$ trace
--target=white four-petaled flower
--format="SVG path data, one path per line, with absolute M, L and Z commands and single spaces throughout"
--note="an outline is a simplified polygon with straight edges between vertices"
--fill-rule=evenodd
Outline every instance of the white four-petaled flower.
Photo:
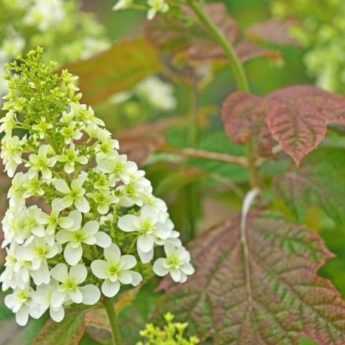
M 121 255 L 120 249 L 117 245 L 113 244 L 104 250 L 104 254 L 105 260 L 96 260 L 92 262 L 91 267 L 93 274 L 100 279 L 104 280 L 101 288 L 104 295 L 108 297 L 113 297 L 119 292 L 121 283 L 122 284 L 137 286 L 141 282 L 142 278 L 138 272 L 130 270 L 135 267 L 137 262 L 134 256 L 130 255 Z

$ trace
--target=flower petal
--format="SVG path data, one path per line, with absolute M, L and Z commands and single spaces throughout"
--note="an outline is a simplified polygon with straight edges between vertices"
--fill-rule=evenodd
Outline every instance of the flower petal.
M 90 207 L 89 203 L 85 197 L 80 197 L 82 198 L 78 198 L 75 202 L 75 204 L 77 208 L 80 212 L 85 213 L 89 212 L 90 208 Z
M 81 289 L 77 289 L 75 290 L 74 290 L 68 294 L 71 299 L 74 303 L 78 304 L 82 303 L 83 300 L 83 296 L 80 290 Z
M 72 266 L 75 265 L 81 260 L 82 256 L 82 248 L 81 246 L 75 247 L 73 247 L 71 243 L 68 243 L 64 251 L 64 257 L 67 263 Z
M 29 314 L 28 307 L 22 307 L 16 314 L 16 320 L 17 324 L 21 326 L 25 326 L 28 322 L 29 318 Z
M 102 248 L 107 248 L 111 246 L 112 242 L 111 237 L 107 234 L 103 232 L 99 232 L 95 234 L 96 242 L 97 245 Z
M 173 270 L 169 272 L 171 273 L 170 274 L 172 278 L 175 282 L 181 282 L 182 278 L 182 272 L 179 270 Z
M 132 276 L 131 271 L 121 271 L 119 275 L 119 279 L 122 284 L 131 284 L 132 282 Z
M 139 223 L 138 221 L 138 217 L 133 215 L 125 215 L 120 218 L 118 223 L 118 227 L 122 230 L 126 232 L 133 232 L 138 230 Z
M 119 262 L 121 256 L 121 252 L 119 247 L 115 244 L 113 242 L 113 244 L 104 250 L 104 256 L 108 262 Z
M 154 251 L 153 250 L 149 252 L 146 252 L 138 251 L 138 253 L 142 263 L 148 263 L 152 260 L 154 255 Z
M 88 233 L 90 235 L 96 234 L 99 229 L 99 223 L 96 221 L 90 221 L 86 223 L 83 228 L 87 234 Z
M 68 272 L 67 265 L 62 263 L 57 265 L 51 270 L 51 276 L 56 280 L 60 282 L 64 282 L 68 277 Z
M 154 263 L 153 268 L 154 273 L 159 276 L 162 277 L 168 274 L 169 271 L 168 270 L 166 263 L 166 259 L 162 258 L 158 258 Z
M 92 272 L 97 278 L 102 279 L 106 279 L 107 277 L 107 265 L 106 261 L 102 260 L 96 260 L 91 263 L 91 270 Z
M 132 276 L 132 280 L 131 284 L 134 286 L 137 286 L 142 282 L 143 278 L 141 274 L 137 272 L 133 271 L 131 271 Z
M 52 182 L 56 190 L 63 194 L 68 194 L 70 191 L 70 189 L 65 180 L 61 179 L 54 179 Z
M 136 266 L 137 261 L 135 257 L 132 255 L 123 255 L 120 260 L 120 263 L 123 270 L 128 270 Z
M 84 264 L 77 264 L 79 265 L 72 266 L 70 269 L 70 276 L 73 280 L 79 284 L 83 283 L 85 280 L 87 276 L 87 270 Z
M 58 232 L 56 236 L 56 239 L 58 243 L 63 244 L 72 241 L 73 237 L 73 235 L 70 231 L 62 230 Z
M 141 235 L 143 236 L 139 236 L 137 242 L 137 247 L 138 251 L 144 252 L 146 253 L 152 251 L 152 250 L 154 246 L 154 237 L 151 235 Z
M 50 316 L 53 321 L 57 322 L 61 322 L 64 318 L 65 314 L 63 306 L 58 308 L 50 308 Z
M 107 281 L 104 281 L 101 287 L 102 291 L 105 296 L 110 298 L 113 297 L 119 292 L 120 288 L 120 283 L 118 282 L 110 282 L 109 280 L 105 280 Z
M 90 284 L 80 288 L 81 292 L 83 296 L 83 304 L 90 305 L 94 305 L 99 301 L 101 294 L 97 286 Z

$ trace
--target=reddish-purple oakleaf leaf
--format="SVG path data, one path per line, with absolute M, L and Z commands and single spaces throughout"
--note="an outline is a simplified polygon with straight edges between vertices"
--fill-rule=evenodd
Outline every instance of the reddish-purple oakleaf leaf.
M 200 25 L 197 20 L 188 26 L 184 25 L 181 21 L 177 22 L 172 20 L 158 17 L 146 25 L 146 35 L 152 43 L 161 49 L 166 50 L 175 55 L 176 60 L 196 63 L 211 63 L 215 61 L 226 62 L 226 57 L 224 51 Z M 223 32 L 225 36 L 234 46 L 242 62 L 245 62 L 258 57 L 266 57 L 276 60 L 282 58 L 279 53 L 259 47 L 243 39 L 243 36 L 237 22 L 228 14 L 226 6 L 222 3 L 216 3 L 205 6 L 205 10 L 218 28 Z M 188 9 L 185 9 L 186 15 L 189 19 L 195 15 Z
M 274 141 L 266 125 L 265 118 L 266 117 L 264 103 L 265 105 L 264 98 L 252 95 L 245 92 L 238 91 L 231 94 L 225 101 L 222 108 L 222 118 L 226 132 L 236 144 L 244 144 L 253 139 L 255 140 L 260 153 L 266 155 L 271 155 Z
M 302 159 L 319 145 L 326 135 L 328 123 L 345 123 L 344 119 L 345 109 L 345 98 L 340 96 L 335 95 L 312 86 L 294 86 L 277 91 L 266 97 L 266 103 L 267 115 L 266 119 L 268 127 L 273 135 L 274 139 L 278 141 L 284 151 L 292 157 L 298 166 Z
M 247 253 L 241 245 L 241 228 L 239 219 L 231 220 L 206 232 L 192 244 L 192 254 L 196 268 L 196 274 L 183 285 L 176 285 L 166 278 L 160 286 L 165 293 L 157 310 L 157 315 L 169 311 L 175 314 L 179 320 L 188 320 L 191 328 L 201 338 L 201 344 L 230 345 L 297 345 L 302 337 L 309 337 L 320 345 L 345 345 L 345 303 L 340 294 L 327 279 L 319 277 L 317 273 L 320 267 L 330 260 L 333 256 L 325 247 L 318 235 L 301 226 L 289 224 L 282 220 L 251 216 L 246 225 Z
M 270 20 L 260 23 L 255 24 L 247 30 L 246 35 L 251 39 L 256 41 L 258 40 L 275 44 L 283 45 L 300 46 L 299 42 L 298 42 L 291 32 L 293 28 L 298 25 L 297 21 L 292 19 L 288 20 L 270 19 Z

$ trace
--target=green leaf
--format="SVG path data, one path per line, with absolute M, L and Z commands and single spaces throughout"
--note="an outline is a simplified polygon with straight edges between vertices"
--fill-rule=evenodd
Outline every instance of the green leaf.
M 5 305 L 0 304 L 0 321 L 2 321 L 10 319 L 13 317 L 13 313 L 4 306 Z
M 343 226 L 345 223 L 345 205 L 344 201 L 345 195 L 345 172 L 343 168 L 345 164 L 345 157 L 343 148 L 322 148 L 311 154 L 304 164 L 302 168 L 291 167 L 290 171 L 276 179 L 275 184 L 276 196 L 282 198 L 295 217 L 298 222 L 305 223 L 307 220 L 309 210 L 313 208 L 320 208 L 330 218 L 331 218 L 336 226 Z
M 161 287 L 166 293 L 156 313 L 160 315 L 167 311 L 174 313 L 179 319 L 190 322 L 192 333 L 196 332 L 203 344 L 226 345 L 248 344 L 273 345 L 297 345 L 302 337 L 307 337 L 321 345 L 341 345 L 345 343 L 345 303 L 338 292 L 329 281 L 317 275 L 319 268 L 334 256 L 325 247 L 319 237 L 301 226 L 289 224 L 282 220 L 259 216 L 249 218 L 243 232 L 239 218 L 233 219 L 204 233 L 192 246 L 192 254 L 196 267 L 196 273 L 185 284 L 177 286 L 167 279 L 162 282 Z M 246 246 L 240 244 L 245 233 Z
M 70 72 L 79 76 L 80 80 L 80 88 L 83 95 L 83 101 L 88 104 L 93 105 L 100 103 L 116 93 L 130 89 L 140 81 L 151 75 L 159 72 L 161 67 L 158 52 L 147 40 L 141 38 L 132 40 L 119 42 L 115 44 L 108 50 L 89 59 L 65 66 Z
M 33 345 L 78 345 L 84 335 L 86 327 L 84 319 L 85 317 L 85 312 L 70 312 L 65 316 L 64 320 L 60 323 L 56 323 L 52 321 L 47 321 L 38 336 L 34 339 Z

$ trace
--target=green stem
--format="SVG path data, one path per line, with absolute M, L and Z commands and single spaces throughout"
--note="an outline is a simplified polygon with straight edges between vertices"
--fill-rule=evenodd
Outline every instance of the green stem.
M 119 324 L 116 311 L 115 310 L 114 305 L 114 301 L 113 299 L 105 298 L 103 301 L 104 306 L 111 326 L 112 334 L 112 345 L 122 345 L 121 335 L 120 333 Z
M 187 0 L 189 5 L 197 17 L 209 32 L 212 36 L 215 41 L 222 47 L 226 56 L 230 63 L 234 73 L 236 81 L 240 90 L 245 91 L 249 91 L 249 84 L 242 64 L 239 58 L 236 53 L 234 48 L 224 35 L 222 31 L 218 28 L 208 16 L 205 12 L 199 0 Z
M 187 2 L 199 20 L 205 27 L 216 42 L 222 47 L 234 74 L 239 90 L 246 92 L 249 92 L 249 83 L 243 66 L 233 46 L 223 33 L 209 17 L 203 8 L 200 0 L 187 0 Z M 248 145 L 248 166 L 251 177 L 251 184 L 253 188 L 259 187 L 259 177 L 257 167 L 256 149 L 255 140 L 251 139 Z

